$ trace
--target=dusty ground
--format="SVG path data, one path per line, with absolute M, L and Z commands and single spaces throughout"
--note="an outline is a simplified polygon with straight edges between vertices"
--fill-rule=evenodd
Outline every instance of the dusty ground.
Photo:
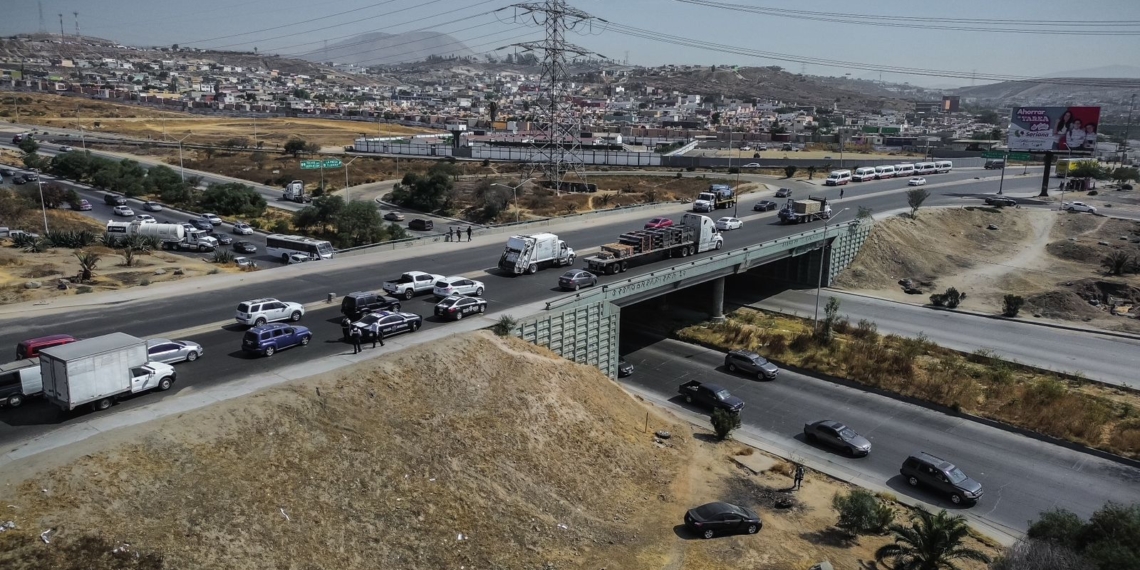
M 127 433 L 109 433 L 55 455 L 55 465 L 13 466 L 0 475 L 0 504 L 17 529 L 0 534 L 0 562 L 11 569 L 96 568 L 95 562 L 126 561 L 97 568 L 563 568 L 766 568 L 798 570 L 827 557 L 839 568 L 854 568 L 889 538 L 866 536 L 853 545 L 837 541 L 829 499 L 844 486 L 810 472 L 791 509 L 775 509 L 774 501 L 789 484 L 790 465 L 779 461 L 771 472 L 756 476 L 736 466 L 730 457 L 754 452 L 735 443 L 711 443 L 707 437 L 649 409 L 649 431 L 666 428 L 676 435 L 660 444 L 644 431 L 647 409 L 594 369 L 565 362 L 542 348 L 483 332 L 456 337 L 151 424 Z M 712 499 L 735 500 L 759 511 L 766 525 L 759 535 L 698 540 L 676 527 L 686 509 Z M 56 529 L 49 545 L 40 541 L 40 532 Z M 120 559 L 110 552 L 116 546 L 129 551 Z
M 262 141 L 267 149 L 283 146 L 288 139 L 298 137 L 310 142 L 342 148 L 364 133 L 370 136 L 391 136 L 427 132 L 398 125 L 383 124 L 379 130 L 376 123 L 309 118 L 276 118 L 255 120 L 247 118 L 207 117 L 137 105 L 130 105 L 82 98 L 20 92 L 20 123 L 74 129 L 81 126 L 95 133 L 105 132 L 158 140 L 177 140 L 190 133 L 187 144 L 218 144 L 228 139 L 242 137 Z M 6 97 L 4 109 L 9 110 L 8 119 L 15 120 L 15 113 Z
M 967 294 L 960 307 L 988 313 L 1000 313 L 1002 297 L 1008 293 L 1022 295 L 1027 301 L 1021 315 L 1065 321 L 1081 321 L 1097 327 L 1140 332 L 1140 321 L 1134 318 L 1109 314 L 1108 305 L 1114 297 L 1140 304 L 1140 275 L 1108 276 L 1100 262 L 1109 252 L 1119 249 L 1140 257 L 1140 223 L 1103 217 L 1031 209 L 953 208 L 921 210 L 917 221 L 901 216 L 878 222 L 853 264 L 835 280 L 838 287 L 909 303 L 927 304 L 930 294 L 954 287 Z M 896 282 L 907 277 L 919 283 L 922 295 L 907 295 Z M 997 226 L 996 230 L 987 229 L 990 224 Z

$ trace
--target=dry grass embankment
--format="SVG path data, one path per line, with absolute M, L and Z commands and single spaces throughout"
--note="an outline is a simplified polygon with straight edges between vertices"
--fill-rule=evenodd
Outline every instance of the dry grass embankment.
M 812 338 L 810 321 L 743 308 L 733 312 L 725 323 L 691 326 L 677 332 L 679 338 L 721 350 L 748 348 L 780 362 L 850 380 L 879 389 L 941 405 L 1127 457 L 1140 458 L 1140 394 L 1078 380 L 997 359 L 985 352 L 966 355 L 936 345 L 924 339 L 879 334 L 872 323 L 864 321 L 855 326 L 841 319 L 835 327 L 834 341 L 823 346 Z
M 682 423 L 650 411 L 649 433 L 642 431 L 648 409 L 593 368 L 569 363 L 544 349 L 484 332 L 451 337 L 344 369 L 97 438 L 52 453 L 49 465 L 11 464 L 0 475 L 0 509 L 17 527 L 0 534 L 0 567 L 15 570 L 47 570 L 335 568 L 339 569 L 540 568 L 688 568 L 758 567 L 797 570 L 827 558 L 839 568 L 852 568 L 891 539 L 872 535 L 853 542 L 837 541 L 832 496 L 851 487 L 812 472 L 801 491 L 789 495 L 791 465 L 772 457 L 759 475 L 741 469 L 733 459 L 756 460 L 763 455 L 734 442 L 713 443 Z M 686 509 L 714 500 L 728 500 L 757 510 L 766 522 L 760 534 L 694 541 L 678 526 Z M 655 442 L 656 429 L 671 430 L 672 438 Z M 54 529 L 48 545 L 39 539 L 46 529 Z M 962 570 L 982 570 L 982 565 L 966 563 Z M 995 552 L 971 539 L 968 545 Z

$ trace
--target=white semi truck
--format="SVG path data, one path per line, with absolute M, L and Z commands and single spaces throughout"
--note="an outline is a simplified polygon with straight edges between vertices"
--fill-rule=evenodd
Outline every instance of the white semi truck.
M 306 193 L 303 180 L 295 180 L 286 185 L 282 195 L 282 200 L 291 201 L 297 203 L 307 203 L 312 201 L 312 196 Z
M 549 233 L 541 233 L 532 235 L 516 235 L 509 238 L 504 252 L 501 257 L 498 264 L 499 269 L 517 275 L 525 273 L 534 274 L 542 267 L 551 265 L 558 266 L 572 265 L 575 258 L 574 250 L 568 247 L 566 243 L 555 234 Z
M 96 410 L 106 410 L 117 399 L 128 395 L 151 390 L 169 390 L 176 378 L 176 373 L 171 365 L 149 361 L 146 341 L 124 333 L 110 334 L 44 349 L 39 353 L 43 391 L 46 399 L 66 411 L 89 404 Z
M 131 222 L 121 222 L 109 221 L 106 228 L 108 234 L 119 236 L 136 236 L 155 237 L 161 240 L 162 248 L 168 250 L 201 251 L 199 252 L 212 251 L 219 246 L 218 240 L 210 236 L 204 230 L 190 229 L 178 224 L 166 224 Z

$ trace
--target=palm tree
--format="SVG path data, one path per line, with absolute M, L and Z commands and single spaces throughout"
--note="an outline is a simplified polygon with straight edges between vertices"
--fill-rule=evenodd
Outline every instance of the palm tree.
M 966 547 L 961 544 L 968 533 L 968 527 L 964 518 L 958 515 L 949 515 L 945 509 L 936 514 L 920 509 L 912 516 L 910 525 L 891 524 L 888 528 L 895 536 L 894 543 L 885 545 L 876 552 L 876 560 L 890 559 L 893 563 L 890 567 L 896 570 L 958 570 L 953 561 L 961 559 L 989 562 L 989 557 L 980 551 Z
M 86 251 L 74 252 L 81 266 L 81 282 L 87 282 L 91 280 L 93 272 L 101 258 L 98 253 Z

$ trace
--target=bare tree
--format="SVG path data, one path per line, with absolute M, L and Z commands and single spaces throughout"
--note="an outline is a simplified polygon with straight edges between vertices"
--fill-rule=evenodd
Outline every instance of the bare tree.
M 915 188 L 907 191 L 906 195 L 908 204 L 911 209 L 911 215 L 912 219 L 916 219 L 916 213 L 930 195 L 928 191 L 924 188 Z

